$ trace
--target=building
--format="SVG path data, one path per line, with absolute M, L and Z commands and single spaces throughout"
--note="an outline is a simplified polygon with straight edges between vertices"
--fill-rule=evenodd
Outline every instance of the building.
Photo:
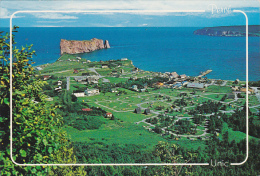
M 91 83 L 98 84 L 99 77 L 97 76 L 91 76 L 87 77 L 86 81 L 90 84 Z
M 108 65 L 106 64 L 102 64 L 101 68 L 108 68 Z
M 137 91 L 138 89 L 137 85 L 133 85 L 132 88 L 133 89 Z
M 138 107 L 134 110 L 134 113 L 139 114 L 141 114 L 141 109 L 142 108 Z
M 187 86 L 187 88 L 192 88 L 203 89 L 205 87 L 204 83 L 188 83 Z
M 81 57 L 76 57 L 76 59 L 81 60 Z
M 133 70 L 133 71 L 138 72 L 139 70 L 136 66 Z
M 77 74 L 79 71 L 76 69 L 75 68 L 73 73 Z
M 88 78 L 84 76 L 79 76 L 81 77 L 75 77 L 74 80 L 78 82 L 81 82 L 86 80 Z
M 178 76 L 177 72 L 173 72 L 169 75 L 173 78 L 178 78 L 179 74 Z
M 157 82 L 156 85 L 159 86 L 163 86 L 164 84 L 160 82 Z
M 89 112 L 93 110 L 89 108 L 83 108 L 82 111 Z
M 119 73 L 115 70 L 114 69 L 111 73 L 111 75 L 117 75 Z
M 99 95 L 100 94 L 99 89 L 86 89 L 85 92 L 86 95 L 89 96 Z
M 144 89 L 139 89 L 142 91 L 140 92 L 145 92 L 146 91 L 145 87 Z
M 133 76 L 132 78 L 133 80 L 137 80 L 137 76 Z
M 39 71 L 42 70 L 44 70 L 40 67 L 36 67 L 35 69 Z
M 85 95 L 85 93 L 83 92 L 79 92 L 75 93 L 71 93 L 77 97 L 84 97 Z
M 254 93 L 254 90 L 249 88 L 248 90 L 248 94 Z M 245 92 L 246 94 L 246 88 L 241 88 L 240 90 L 241 92 Z
M 239 90 L 239 86 L 233 86 L 230 88 L 234 91 L 238 91 Z
M 107 112 L 105 116 L 107 117 L 105 118 L 112 118 L 113 114 L 111 112 Z
M 149 108 L 147 108 L 146 110 L 145 108 L 144 114 L 147 115 L 151 113 Z
M 62 85 L 62 81 L 58 80 L 60 81 L 57 82 L 58 86 Z
M 227 95 L 227 99 L 235 99 L 235 94 L 233 93 L 228 93 Z
M 48 75 L 44 75 L 43 78 L 43 80 L 47 80 L 52 76 Z
M 179 78 L 184 79 L 188 78 L 187 77 L 184 73 L 183 75 L 179 75 Z
M 122 58 L 121 61 L 125 61 L 129 59 L 126 58 Z
M 184 86 L 188 84 L 190 82 L 186 81 L 183 81 L 182 84 Z
M 62 89 L 60 85 L 59 87 L 55 88 L 55 91 L 60 92 Z
M 113 88 L 110 90 L 113 94 L 114 93 L 118 92 L 117 89 Z
M 173 86 L 173 88 L 178 88 L 182 87 L 182 86 L 181 82 L 176 82 Z

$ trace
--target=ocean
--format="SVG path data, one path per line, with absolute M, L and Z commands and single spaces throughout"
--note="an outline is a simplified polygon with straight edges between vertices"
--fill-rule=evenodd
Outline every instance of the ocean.
M 93 61 L 127 58 L 133 61 L 133 64 L 140 69 L 158 72 L 172 72 L 176 71 L 179 74 L 185 74 L 191 76 L 195 76 L 209 69 L 214 70 L 206 77 L 214 79 L 236 80 L 234 79 L 246 80 L 246 41 L 245 37 L 219 37 L 195 35 L 192 32 L 200 28 L 186 27 L 151 27 L 147 28 L 143 27 L 121 28 L 108 28 L 104 27 L 100 28 L 63 28 L 47 27 L 45 28 L 18 28 L 19 32 L 15 34 L 16 41 L 18 42 L 17 46 L 33 44 L 33 48 L 36 52 L 37 56 L 33 58 L 37 65 L 55 62 L 60 56 L 60 48 L 59 44 L 61 39 L 74 40 L 88 40 L 92 38 L 97 38 L 109 41 L 111 48 L 102 50 L 95 51 L 91 53 L 80 54 L 81 57 Z M 253 81 L 260 80 L 260 37 L 249 37 L 249 80 Z M 1 30 L 7 31 L 9 28 L 1 28 Z

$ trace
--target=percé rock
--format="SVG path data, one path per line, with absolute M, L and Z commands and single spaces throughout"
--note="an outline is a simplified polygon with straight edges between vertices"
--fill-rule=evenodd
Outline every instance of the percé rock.
M 105 41 L 105 45 L 103 40 L 95 38 L 94 38 L 90 40 L 79 41 L 75 40 L 69 40 L 61 39 L 60 44 L 60 51 L 61 55 L 64 53 L 71 54 L 86 53 L 91 52 L 96 50 L 110 48 L 109 44 L 107 40 Z

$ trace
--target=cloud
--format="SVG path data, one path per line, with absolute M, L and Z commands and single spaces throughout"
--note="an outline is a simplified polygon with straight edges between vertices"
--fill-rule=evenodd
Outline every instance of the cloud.
M 9 12 L 10 11 L 5 8 L 0 7 L 0 18 L 4 19 L 9 18 L 11 17 L 11 13 Z M 19 18 L 22 16 L 16 16 L 16 15 L 12 18 Z
M 63 27 L 65 26 L 61 26 L 47 25 L 32 25 L 32 27 Z
M 37 23 L 53 23 L 51 24 L 56 23 L 68 23 L 75 22 L 77 21 L 67 20 L 58 20 L 60 21 L 55 20 L 53 21 L 54 20 L 50 21 L 45 20 L 47 21 L 37 21 Z
M 31 10 L 29 9 L 38 10 L 96 10 L 181 10 L 179 9 L 188 10 L 192 9 L 197 10 L 206 10 L 209 4 L 215 4 L 219 7 L 225 7 L 230 6 L 231 8 L 235 8 L 254 7 L 259 8 L 259 2 L 251 0 L 252 1 L 221 1 L 217 0 L 213 1 L 212 0 L 202 1 L 176 1 L 172 0 L 156 1 L 148 1 L 144 0 L 132 1 L 119 1 L 121 0 L 115 1 L 103 1 L 98 0 L 94 1 L 23 1 L 22 3 L 18 3 L 14 1 L 8 1 L 10 2 L 3 1 L 2 6 L 8 9 L 16 9 L 20 10 L 24 9 Z
M 57 13 L 33 13 L 34 16 L 38 18 L 49 19 L 77 19 L 79 18 L 75 16 L 65 15 Z
M 1 1 L 1 18 L 7 18 L 16 11 L 28 10 L 45 11 L 43 10 L 64 11 L 102 11 L 102 13 L 93 12 L 67 13 L 31 13 L 26 15 L 27 18 L 30 14 L 31 19 L 35 19 L 38 24 L 55 25 L 59 25 L 70 26 L 70 22 L 81 21 L 80 23 L 72 25 L 83 25 L 83 21 L 90 20 L 95 21 L 84 25 L 91 26 L 92 23 L 96 23 L 95 20 L 99 23 L 104 23 L 95 25 L 100 26 L 119 26 L 117 27 L 126 26 L 138 26 L 144 24 L 152 25 L 152 20 L 159 20 L 158 24 L 163 23 L 163 18 L 174 17 L 180 19 L 184 16 L 191 17 L 197 16 L 205 18 L 217 18 L 236 15 L 235 13 L 211 14 L 208 8 L 209 4 L 214 4 L 219 8 L 224 8 L 228 7 L 232 10 L 236 9 L 252 13 L 259 13 L 260 3 L 256 0 L 240 0 L 236 1 L 230 0 L 225 1 L 217 0 L 214 1 L 210 0 L 193 1 L 187 0 L 180 1 L 174 0 L 163 0 L 159 1 L 155 0 L 119 0 L 109 1 L 111 0 L 103 1 L 99 0 L 91 1 L 46 1 Z M 209 13 L 200 13 L 196 12 L 192 13 L 186 13 L 176 12 L 172 13 L 163 11 L 163 10 L 205 10 Z M 157 13 L 153 12 L 129 12 L 132 10 L 143 10 L 148 11 L 157 10 L 161 10 L 162 12 Z M 129 11 L 120 13 L 116 12 L 104 12 L 108 10 L 127 10 Z M 107 19 L 104 21 L 99 19 Z

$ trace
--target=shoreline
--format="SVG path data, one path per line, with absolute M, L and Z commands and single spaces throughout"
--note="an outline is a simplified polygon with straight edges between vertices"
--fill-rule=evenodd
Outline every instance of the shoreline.
M 35 68 L 39 67 L 43 68 L 47 66 L 47 65 L 51 65 L 59 61 L 59 59 L 63 56 L 61 55 L 62 56 L 55 61 L 51 63 L 49 63 L 38 65 L 32 66 Z M 154 71 L 139 69 L 145 72 L 147 72 L 145 71 L 153 73 L 164 74 L 170 72 L 176 72 L 174 71 L 168 71 L 162 72 L 158 71 Z M 206 77 L 210 80 L 216 80 L 229 81 L 234 82 L 235 80 L 228 79 L 214 78 L 210 78 Z M 74 57 L 75 57 L 75 58 L 79 56 L 81 54 L 66 54 Z M 246 82 L 246 80 L 241 79 L 241 80 L 238 78 L 236 78 L 243 82 Z M 108 62 L 111 60 L 102 60 L 102 62 Z M 198 77 L 198 75 L 194 76 L 186 75 L 189 77 Z M 132 60 L 128 60 L 131 61 L 134 67 L 135 67 L 135 66 Z M 215 70 L 211 70 L 210 72 L 205 75 L 209 74 Z M 99 62 L 97 61 L 90 61 L 93 62 Z M 203 73 L 207 71 L 205 71 L 201 72 L 203 71 L 200 72 Z M 185 73 L 181 73 L 185 75 L 187 74 Z M 259 81 L 260 79 L 259 80 L 255 80 L 255 81 Z M 251 81 L 250 79 L 249 82 Z M 83 57 L 82 59 L 84 59 Z M 119 58 L 118 60 L 120 60 Z M 210 70 L 209 68 L 208 70 Z

